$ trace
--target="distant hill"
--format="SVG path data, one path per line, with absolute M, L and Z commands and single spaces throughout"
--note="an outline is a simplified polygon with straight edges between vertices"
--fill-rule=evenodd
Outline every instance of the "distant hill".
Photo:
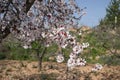
M 85 31 L 91 30 L 91 27 L 87 26 L 82 26 L 81 25 L 80 30 Z
M 92 29 L 91 27 L 87 26 L 82 26 L 79 28 L 77 28 L 71 27 L 67 29 L 70 31 L 76 32 L 81 30 L 82 31 L 88 31 Z

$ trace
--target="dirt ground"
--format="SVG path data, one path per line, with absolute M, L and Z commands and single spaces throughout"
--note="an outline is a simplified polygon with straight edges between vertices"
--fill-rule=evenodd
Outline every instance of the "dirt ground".
M 44 62 L 42 68 L 43 66 L 42 71 L 39 72 L 38 70 L 38 66 L 37 62 L 31 61 L 22 61 L 6 60 L 1 60 L 0 63 L 0 80 L 120 80 L 120 66 L 111 66 L 103 65 L 103 69 L 96 72 L 92 72 L 91 70 L 94 65 L 92 64 L 88 64 L 85 66 L 77 67 L 71 70 L 67 70 L 66 65 L 65 63 L 61 63 L 60 65 L 60 63 L 52 62 Z

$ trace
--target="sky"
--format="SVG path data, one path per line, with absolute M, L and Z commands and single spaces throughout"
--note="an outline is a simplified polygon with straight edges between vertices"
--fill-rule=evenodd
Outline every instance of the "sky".
M 82 17 L 80 21 L 80 25 L 85 25 L 91 27 L 92 27 L 96 26 L 99 22 L 102 17 L 103 19 L 106 14 L 106 9 L 109 4 L 111 0 L 76 0 L 77 3 L 80 8 L 88 7 L 85 9 L 85 11 L 87 14 Z

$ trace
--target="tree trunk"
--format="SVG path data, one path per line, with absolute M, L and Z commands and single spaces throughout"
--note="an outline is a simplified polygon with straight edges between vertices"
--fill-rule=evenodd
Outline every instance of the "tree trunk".
M 2 43 L 0 43 L 0 52 L 2 52 L 2 47 L 3 47 Z
M 38 62 L 38 68 L 40 72 L 42 68 L 42 61 L 45 54 L 47 48 L 45 47 L 41 53 L 40 55 L 39 50 L 37 50 L 37 54 Z

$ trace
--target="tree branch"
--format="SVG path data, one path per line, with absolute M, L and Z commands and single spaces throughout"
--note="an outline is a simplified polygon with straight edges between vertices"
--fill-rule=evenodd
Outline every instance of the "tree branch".
M 5 29 L 5 30 L 0 32 L 0 44 L 2 41 L 2 39 L 6 38 L 10 33 L 10 31 L 9 24 Z M 25 5 L 26 9 L 25 13 L 27 14 L 27 13 L 30 9 L 33 4 L 34 4 L 35 0 L 26 0 L 26 4 Z M 19 14 L 20 11 L 14 6 L 14 5 L 13 3 L 13 5 Z M 9 8 L 9 4 L 12 3 L 12 0 L 9 0 L 9 2 L 8 6 Z M 5 13 L 4 18 L 6 15 Z M 38 0 L 41 1 L 43 0 Z M 7 12 L 6 11 L 6 13 L 7 13 Z M 17 17 L 18 19 L 18 16 Z M 12 21 L 11 20 L 11 22 L 12 22 Z M 2 26 L 1 25 L 1 27 L 2 27 Z

